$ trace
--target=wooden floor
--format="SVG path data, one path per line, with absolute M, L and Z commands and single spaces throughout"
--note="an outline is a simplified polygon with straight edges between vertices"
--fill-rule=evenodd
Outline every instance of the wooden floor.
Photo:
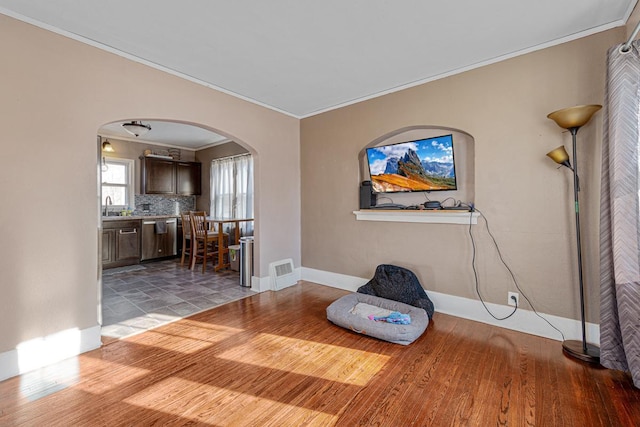
M 425 335 L 407 347 L 358 335 L 327 322 L 325 307 L 347 292 L 306 282 L 278 292 L 264 292 L 108 345 L 52 367 L 0 382 L 0 426 L 62 426 L 181 425 L 204 426 L 433 426 L 636 426 L 640 424 L 640 390 L 634 388 L 626 374 L 593 367 L 564 357 L 558 342 L 436 313 Z

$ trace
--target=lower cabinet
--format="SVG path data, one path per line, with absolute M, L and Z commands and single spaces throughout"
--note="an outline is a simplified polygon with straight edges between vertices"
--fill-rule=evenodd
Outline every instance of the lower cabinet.
M 140 263 L 141 253 L 141 220 L 111 220 L 103 222 L 102 245 L 102 261 L 103 269 L 136 264 Z
M 102 264 L 104 268 L 115 262 L 115 250 L 116 246 L 115 239 L 115 230 L 111 229 L 103 229 L 102 236 Z

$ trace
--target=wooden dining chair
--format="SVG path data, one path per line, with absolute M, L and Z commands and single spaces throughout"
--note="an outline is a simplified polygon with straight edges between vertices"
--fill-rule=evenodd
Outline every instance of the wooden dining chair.
M 182 250 L 181 261 L 180 265 L 184 267 L 185 256 L 188 255 L 188 265 L 191 269 L 191 265 L 193 253 L 193 240 L 191 237 L 191 222 L 189 213 L 181 213 L 182 227 Z
M 214 264 L 217 254 L 217 234 L 209 230 L 205 211 L 193 211 L 189 213 L 191 227 L 192 251 L 190 269 L 194 269 L 197 260 L 202 259 L 202 270 L 203 274 L 206 270 L 207 260 L 210 258 L 214 260 Z

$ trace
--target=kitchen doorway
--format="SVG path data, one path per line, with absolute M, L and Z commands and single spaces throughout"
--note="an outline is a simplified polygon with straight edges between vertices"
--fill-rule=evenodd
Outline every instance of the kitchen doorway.
M 101 172 L 110 160 L 131 161 L 131 171 L 128 190 L 122 190 L 122 206 L 109 207 L 100 193 L 102 225 L 117 218 L 104 218 L 110 215 L 131 215 L 130 219 L 142 218 L 142 224 L 147 216 L 178 216 L 181 212 L 196 210 L 210 212 L 211 182 L 210 172 L 212 159 L 251 152 L 232 140 L 197 126 L 171 122 L 137 121 L 151 128 L 146 134 L 134 137 L 123 135 L 120 125 L 131 121 L 116 122 L 105 125 L 98 130 L 98 145 L 100 166 L 98 176 L 100 188 L 104 185 Z M 136 334 L 196 313 L 254 294 L 249 287 L 240 286 L 239 272 L 228 269 L 202 274 L 199 269 L 192 271 L 186 266 L 180 266 L 180 258 L 166 258 L 146 261 L 143 250 L 144 243 L 141 236 L 138 245 L 139 254 L 137 259 L 124 260 L 118 251 L 111 260 L 106 252 L 110 239 L 118 247 L 118 232 L 114 238 L 103 225 L 98 252 L 101 268 L 106 262 L 110 268 L 102 269 L 100 285 L 100 308 L 103 342 Z M 195 186 L 186 186 L 197 190 L 187 195 L 179 194 L 176 185 L 176 194 L 156 194 L 145 190 L 141 162 L 149 158 L 183 163 L 198 164 L 199 180 Z M 176 244 L 181 247 L 181 230 L 179 229 Z M 105 153 L 105 141 L 112 151 Z M 136 246 L 128 243 L 129 253 Z M 116 191 L 121 191 L 117 185 L 113 185 Z M 165 141 L 168 134 L 171 144 Z

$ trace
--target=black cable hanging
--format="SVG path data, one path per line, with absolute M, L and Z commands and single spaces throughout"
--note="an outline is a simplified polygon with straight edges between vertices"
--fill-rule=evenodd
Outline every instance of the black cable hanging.
M 473 210 L 477 211 L 483 218 L 487 227 L 487 231 L 493 242 L 501 262 L 509 273 L 513 281 L 515 287 L 527 302 L 530 306 L 533 312 L 555 330 L 560 333 L 560 334 L 564 342 L 565 337 L 562 331 L 555 326 L 548 320 L 537 312 L 534 306 L 530 300 L 520 287 L 513 272 L 507 264 L 502 255 L 496 240 L 491 231 L 486 216 L 478 209 L 474 206 Z M 505 320 L 513 316 L 519 307 L 517 303 L 513 311 L 501 319 L 493 314 L 486 305 L 480 294 L 477 272 L 475 266 L 475 252 L 476 254 L 475 241 L 471 231 L 472 227 L 472 213 L 471 211 L 468 231 L 472 242 L 472 268 L 474 273 L 476 293 L 487 312 L 495 319 L 500 321 Z

